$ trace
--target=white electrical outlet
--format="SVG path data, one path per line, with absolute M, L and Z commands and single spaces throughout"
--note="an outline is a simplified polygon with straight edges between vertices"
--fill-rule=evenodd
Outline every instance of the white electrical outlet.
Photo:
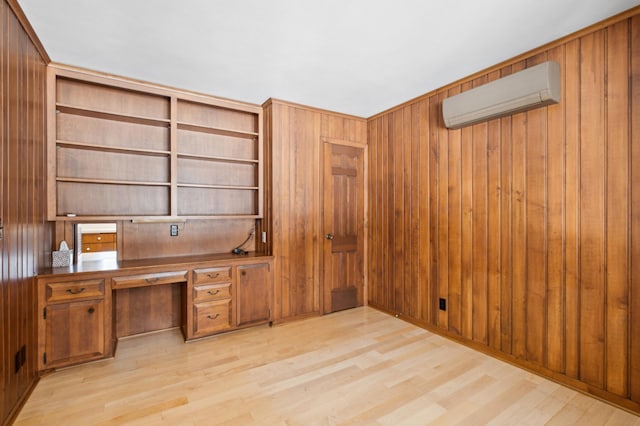
M 262 233 L 262 243 L 266 243 L 267 241 L 267 233 L 268 232 L 264 231 Z

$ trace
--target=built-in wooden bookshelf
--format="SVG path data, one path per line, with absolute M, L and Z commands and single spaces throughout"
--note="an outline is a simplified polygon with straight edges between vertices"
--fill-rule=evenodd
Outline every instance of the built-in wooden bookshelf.
M 148 218 L 262 218 L 262 107 L 60 66 L 49 66 L 49 219 L 56 220 L 84 218 L 93 220 Z

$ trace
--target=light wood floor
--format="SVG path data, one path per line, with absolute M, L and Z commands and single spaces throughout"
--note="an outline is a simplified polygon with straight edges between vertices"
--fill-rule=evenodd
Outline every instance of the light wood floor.
M 450 341 L 370 308 L 360 308 L 270 328 L 264 326 L 222 335 L 184 345 L 180 333 L 176 330 L 121 341 L 115 359 L 103 361 L 58 371 L 42 379 L 19 416 L 15 425 L 174 424 L 261 424 L 265 425 L 358 424 L 418 425 L 423 424 L 478 424 L 640 425 L 638 417 Z

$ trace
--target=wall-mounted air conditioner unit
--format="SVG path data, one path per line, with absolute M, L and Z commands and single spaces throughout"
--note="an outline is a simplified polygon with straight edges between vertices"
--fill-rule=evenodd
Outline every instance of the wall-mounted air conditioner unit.
M 451 97 L 444 99 L 442 107 L 444 122 L 447 127 L 453 129 L 523 111 L 560 102 L 560 67 L 558 63 L 553 61 L 548 61 Z

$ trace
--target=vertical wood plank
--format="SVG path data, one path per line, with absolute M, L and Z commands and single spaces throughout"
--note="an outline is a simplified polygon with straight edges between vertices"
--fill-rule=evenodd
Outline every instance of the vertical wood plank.
M 448 228 L 450 219 L 449 214 L 449 184 L 448 179 L 449 169 L 448 146 L 449 142 L 448 137 L 448 132 L 445 126 L 442 118 L 442 114 L 438 114 L 437 128 L 438 132 L 437 148 L 438 156 L 437 158 L 438 164 L 438 258 L 437 262 L 438 268 L 438 298 L 447 301 L 449 290 L 449 241 Z M 438 308 L 437 321 L 437 327 L 444 329 L 449 329 L 449 310 L 442 310 Z M 446 94 L 445 92 L 441 92 L 438 97 L 438 107 L 441 111 L 441 106 Z
M 607 201 L 606 226 L 606 346 L 606 389 L 618 395 L 627 396 L 628 390 L 628 323 L 629 319 L 628 294 L 628 257 L 629 171 L 628 167 L 630 154 L 629 147 L 629 92 L 628 75 L 629 65 L 628 24 L 626 20 L 608 28 L 607 33 L 606 59 L 607 103 L 606 107 L 607 143 L 607 178 L 606 197 Z
M 487 274 L 488 260 L 487 245 L 488 241 L 487 226 L 487 134 L 488 124 L 484 122 L 472 126 L 473 136 L 473 181 L 472 186 L 473 194 L 473 230 L 472 234 L 473 254 L 473 340 L 487 344 L 488 334 L 488 297 Z M 484 76 L 474 80 L 474 88 L 487 82 L 488 77 Z
M 640 262 L 636 261 L 640 258 L 640 122 L 637 118 L 640 114 L 640 16 L 635 16 L 630 20 L 630 24 L 631 91 L 630 95 L 631 105 L 631 157 L 630 162 L 631 184 L 631 221 L 630 225 L 631 241 L 631 248 L 630 259 L 635 260 L 630 263 L 631 271 L 630 304 L 631 308 L 630 325 L 630 352 L 629 356 L 630 366 L 629 383 L 631 400 L 640 403 Z
M 512 354 L 519 358 L 526 358 L 526 332 L 527 328 L 526 319 L 526 271 L 525 267 L 526 245 L 526 194 L 525 190 L 526 168 L 526 112 L 512 115 L 512 163 L 513 177 L 512 183 L 513 187 L 512 206 L 512 230 L 513 234 L 512 245 L 512 303 L 513 307 L 512 314 Z M 524 61 L 511 65 L 513 73 L 524 69 Z
M 386 249 L 388 254 L 393 253 L 395 242 L 395 222 L 394 218 L 395 210 L 395 205 L 394 201 L 395 193 L 394 167 L 395 161 L 395 148 L 390 134 L 393 128 L 391 115 L 383 117 L 383 144 L 386 148 L 386 153 L 385 170 L 387 186 L 386 193 L 387 198 L 385 219 L 386 223 L 385 229 L 387 234 Z M 387 254 L 386 259 L 386 266 L 387 298 L 387 309 L 391 310 L 395 310 L 395 301 L 394 297 L 395 285 L 395 278 L 394 257 Z
M 581 295 L 580 318 L 580 378 L 587 383 L 602 388 L 604 379 L 604 325 L 605 318 L 603 301 L 606 297 L 604 284 L 605 242 L 605 186 L 606 166 L 604 160 L 607 154 L 605 138 L 604 115 L 604 32 L 600 31 L 581 38 L 580 62 L 581 72 L 581 120 L 580 131 L 581 139 L 580 156 L 581 162 L 580 185 L 580 271 Z
M 393 148 L 395 153 L 394 160 L 394 189 L 393 193 L 394 199 L 394 209 L 393 213 L 394 225 L 393 263 L 394 283 L 394 312 L 404 314 L 404 281 L 405 277 L 403 272 L 404 260 L 404 249 L 405 227 L 404 216 L 405 212 L 404 207 L 404 155 L 405 155 L 403 143 L 403 110 L 397 110 L 392 116 L 390 139 L 390 144 Z
M 565 283 L 565 306 L 564 329 L 565 374 L 572 378 L 579 378 L 579 334 L 580 326 L 579 249 L 580 240 L 579 225 L 579 217 L 580 191 L 579 187 L 580 169 L 580 71 L 579 62 L 580 40 L 575 40 L 566 44 L 565 49 L 565 102 L 565 168 L 565 229 L 564 233 L 565 247 L 564 279 Z
M 501 346 L 501 272 L 500 266 L 501 254 L 501 189 L 501 120 L 492 120 L 487 123 L 487 235 L 487 264 L 488 320 L 488 345 L 499 350 Z M 500 78 L 500 70 L 488 74 L 488 80 L 492 81 Z
M 566 98 L 566 67 L 564 61 L 564 46 L 559 46 L 549 52 L 548 59 L 559 62 L 561 70 L 561 103 L 547 107 L 547 180 L 546 184 L 547 198 L 547 249 L 546 253 L 547 271 L 546 309 L 547 313 L 546 342 L 546 366 L 552 370 L 558 372 L 564 372 L 564 344 L 565 338 L 564 331 L 564 241 L 563 237 L 564 223 L 564 189 L 565 141 L 564 102 Z
M 438 124 L 440 113 L 440 108 L 437 95 L 429 97 L 429 185 L 430 189 L 429 198 L 429 205 L 430 229 L 429 231 L 430 253 L 429 304 L 430 313 L 428 321 L 433 326 L 437 326 L 438 310 L 437 306 L 438 300 L 438 285 L 439 281 L 438 274 L 438 262 L 439 246 L 438 231 L 440 222 L 438 202 L 439 186 L 439 158 L 440 154 L 438 150 Z
M 419 256 L 420 286 L 420 311 L 419 320 L 426 323 L 430 315 L 430 270 L 431 246 L 428 242 L 430 238 L 430 197 L 431 188 L 429 179 L 430 173 L 430 158 L 431 152 L 429 148 L 429 128 L 430 116 L 429 100 L 425 99 L 419 103 L 419 115 L 420 125 L 419 129 L 420 157 L 420 185 L 419 189 L 420 195 L 420 242 L 421 248 Z
M 413 319 L 420 320 L 421 305 L 420 264 L 421 253 L 423 244 L 420 238 L 421 232 L 420 219 L 420 191 L 421 187 L 420 174 L 421 165 L 420 160 L 420 109 L 419 104 L 412 104 L 411 107 L 411 208 L 411 230 L 412 244 L 410 254 L 411 259 L 412 257 L 410 283 L 410 314 Z
M 403 311 L 405 315 L 412 316 L 411 308 L 412 300 L 412 278 L 411 274 L 414 255 L 413 245 L 414 235 L 412 231 L 413 210 L 412 205 L 412 171 L 411 167 L 412 157 L 412 145 L 411 106 L 409 105 L 402 109 L 403 141 L 402 139 L 403 153 L 403 191 L 404 197 L 403 206 L 405 239 L 404 237 L 403 258 L 404 263 L 403 266 L 404 283 L 403 298 Z
M 449 201 L 448 242 L 449 249 L 448 258 L 448 271 L 449 275 L 448 294 L 449 330 L 459 336 L 462 332 L 462 317 L 461 313 L 462 305 L 462 206 L 461 199 L 462 195 L 461 184 L 462 179 L 461 154 L 461 130 L 449 131 L 448 151 L 448 171 Z M 460 85 L 449 90 L 449 96 L 454 96 L 460 92 Z
M 473 240 L 472 238 L 473 228 L 473 132 L 472 127 L 468 126 L 461 129 L 461 188 L 462 192 L 461 197 L 461 208 L 462 212 L 461 225 L 461 279 L 462 283 L 461 290 L 461 326 L 463 338 L 473 339 Z M 472 88 L 471 83 L 466 83 L 462 85 L 461 90 L 463 92 Z
M 501 219 L 500 243 L 501 249 L 500 268 L 501 272 L 500 305 L 500 326 L 501 338 L 500 349 L 507 354 L 511 354 L 512 348 L 511 342 L 512 334 L 512 313 L 513 309 L 512 298 L 512 283 L 513 279 L 512 272 L 512 186 L 512 125 L 511 116 L 500 118 L 501 128 L 500 151 L 501 188 L 500 197 Z M 511 74 L 511 66 L 501 69 L 501 78 Z
M 546 239 L 547 235 L 546 224 L 546 165 L 547 151 L 546 128 L 546 110 L 539 108 L 527 112 L 526 182 L 526 292 L 527 314 L 526 318 L 527 330 L 526 351 L 528 360 L 539 364 L 543 364 L 545 351 L 546 309 L 545 305 L 546 285 Z M 546 59 L 546 52 L 527 60 L 527 68 L 542 62 Z
M 378 197 L 380 192 L 379 187 L 380 181 L 378 173 L 377 153 L 378 145 L 377 124 L 379 120 L 373 120 L 368 123 L 369 145 L 369 152 L 368 150 L 370 168 L 369 169 L 369 182 L 365 183 L 369 186 L 369 194 L 371 194 L 368 201 L 369 220 L 369 224 L 367 233 L 369 241 L 369 248 L 368 258 L 370 263 L 369 270 L 369 284 L 367 288 L 368 292 L 366 300 L 378 304 L 378 292 L 381 286 L 379 279 L 379 275 L 381 272 L 378 255 L 381 244 L 379 240 L 380 231 L 378 209 L 373 207 L 381 203 L 374 198 Z

